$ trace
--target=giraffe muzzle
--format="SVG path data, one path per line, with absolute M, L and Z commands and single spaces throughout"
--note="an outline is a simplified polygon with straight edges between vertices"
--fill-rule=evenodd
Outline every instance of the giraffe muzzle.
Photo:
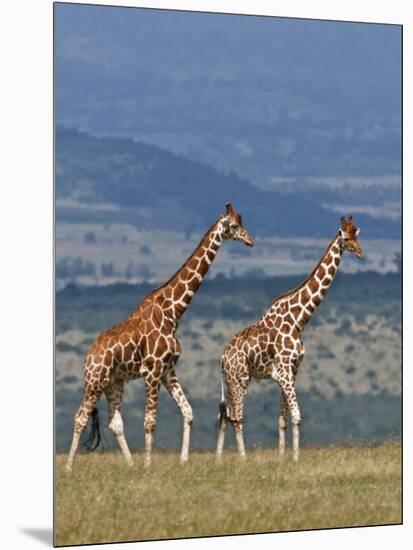
M 250 236 L 246 236 L 242 239 L 247 246 L 252 247 L 254 246 L 254 242 L 252 238 Z

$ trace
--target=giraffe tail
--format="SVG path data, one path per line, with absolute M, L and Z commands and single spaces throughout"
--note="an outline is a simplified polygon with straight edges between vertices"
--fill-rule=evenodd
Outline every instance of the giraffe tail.
M 95 407 L 91 414 L 91 429 L 90 433 L 88 437 L 82 444 L 89 452 L 93 452 L 101 443 L 101 427 L 98 409 Z
M 227 413 L 226 401 L 221 401 L 219 407 L 219 412 L 218 417 L 217 426 L 220 430 L 224 422 L 229 420 Z
M 224 422 L 229 420 L 227 412 L 227 406 L 225 397 L 224 376 L 222 365 L 222 361 L 221 364 L 221 401 L 219 407 L 219 412 L 217 422 L 217 426 L 220 430 Z

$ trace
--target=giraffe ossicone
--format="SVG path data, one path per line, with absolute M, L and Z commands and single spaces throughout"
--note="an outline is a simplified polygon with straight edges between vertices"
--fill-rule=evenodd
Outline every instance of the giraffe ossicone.
M 301 333 L 326 294 L 337 272 L 344 249 L 353 253 L 360 259 L 364 256 L 357 238 L 359 231 L 353 224 L 351 215 L 348 221 L 342 216 L 341 226 L 312 272 L 298 287 L 277 297 L 257 322 L 235 334 L 224 351 L 221 359 L 222 393 L 219 418 L 219 429 L 217 447 L 217 456 L 222 457 L 226 428 L 229 421 L 232 425 L 235 431 L 239 454 L 245 456 L 243 436 L 243 407 L 249 384 L 252 379 L 259 380 L 265 378 L 274 380 L 281 386 L 281 397 L 279 423 L 279 451 L 282 456 L 285 451 L 285 435 L 289 412 L 291 416 L 293 431 L 293 452 L 294 460 L 298 460 L 301 416 L 295 390 L 295 380 L 305 352 Z
M 175 367 L 181 352 L 181 346 L 175 335 L 179 321 L 204 278 L 222 243 L 226 240 L 234 240 L 242 242 L 248 246 L 253 246 L 253 240 L 243 225 L 241 217 L 227 202 L 226 210 L 208 230 L 195 250 L 177 272 L 164 284 L 147 295 L 125 321 L 101 333 L 85 356 L 85 386 L 83 400 L 75 416 L 73 437 L 66 468 L 70 472 L 79 444 L 80 438 L 92 414 L 93 427 L 99 437 L 99 427 L 96 405 L 104 393 L 108 403 L 109 426 L 115 435 L 123 455 L 128 463 L 132 464 L 132 458 L 126 441 L 121 413 L 124 383 L 137 378 L 144 378 L 146 401 L 144 425 L 145 433 L 145 465 L 150 465 L 160 386 L 163 385 L 181 410 L 184 422 L 181 455 L 181 463 L 188 461 L 191 425 L 193 416 L 192 409 L 186 398 L 175 371 Z

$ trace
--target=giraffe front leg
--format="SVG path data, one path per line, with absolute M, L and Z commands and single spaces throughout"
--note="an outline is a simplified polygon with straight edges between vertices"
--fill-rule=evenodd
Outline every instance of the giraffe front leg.
M 294 461 L 298 461 L 299 455 L 300 426 L 301 422 L 301 417 L 295 390 L 295 376 L 293 367 L 288 363 L 281 364 L 277 368 L 277 374 L 276 378 L 281 387 L 284 397 L 291 415 L 292 422 L 293 442 L 293 457 Z M 284 435 L 284 449 L 285 447 L 285 433 Z M 284 426 L 284 417 L 282 423 Z
M 146 401 L 144 425 L 145 437 L 144 466 L 149 467 L 151 463 L 153 440 L 153 436 L 156 425 L 157 407 L 159 395 L 160 382 L 158 378 L 154 377 L 152 373 L 149 373 L 145 379 L 145 385 Z
M 299 456 L 300 430 L 301 422 L 301 416 L 297 398 L 295 390 L 295 382 L 298 370 L 304 356 L 304 347 L 302 344 L 302 352 L 297 362 L 293 364 L 291 369 L 292 383 L 292 390 L 290 400 L 287 399 L 288 406 L 290 410 L 291 414 L 292 421 L 293 443 L 293 458 L 297 463 Z
M 280 407 L 279 426 L 279 454 L 282 458 L 285 454 L 285 444 L 286 432 L 288 421 L 288 406 L 286 398 L 284 391 L 281 391 Z
M 124 380 L 116 380 L 112 382 L 104 389 L 108 404 L 108 413 L 109 427 L 114 434 L 116 438 L 122 453 L 129 467 L 133 465 L 133 461 L 124 433 L 124 428 L 121 413 L 123 395 L 124 385 Z
M 297 462 L 299 458 L 299 450 L 300 432 L 301 418 L 299 409 L 297 404 L 296 409 L 291 412 L 292 421 L 293 441 L 293 459 Z
M 182 445 L 180 459 L 181 464 L 185 464 L 188 460 L 190 441 L 190 434 L 193 417 L 192 408 L 187 400 L 176 374 L 175 369 L 173 368 L 166 373 L 162 379 L 164 385 L 168 392 L 176 403 L 181 411 L 183 418 L 183 432 Z

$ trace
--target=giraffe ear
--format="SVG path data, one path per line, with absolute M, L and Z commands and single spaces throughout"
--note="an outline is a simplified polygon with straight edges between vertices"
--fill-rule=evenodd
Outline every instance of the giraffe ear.
M 226 217 L 222 220 L 222 224 L 225 230 L 228 230 L 230 226 L 231 222 L 231 220 Z
M 346 231 L 347 225 L 347 223 L 344 215 L 343 217 L 342 215 L 341 220 L 341 226 L 344 231 Z
M 230 202 L 227 202 L 226 205 L 226 211 L 227 215 L 231 215 L 234 216 L 235 214 L 235 213 L 232 206 Z

